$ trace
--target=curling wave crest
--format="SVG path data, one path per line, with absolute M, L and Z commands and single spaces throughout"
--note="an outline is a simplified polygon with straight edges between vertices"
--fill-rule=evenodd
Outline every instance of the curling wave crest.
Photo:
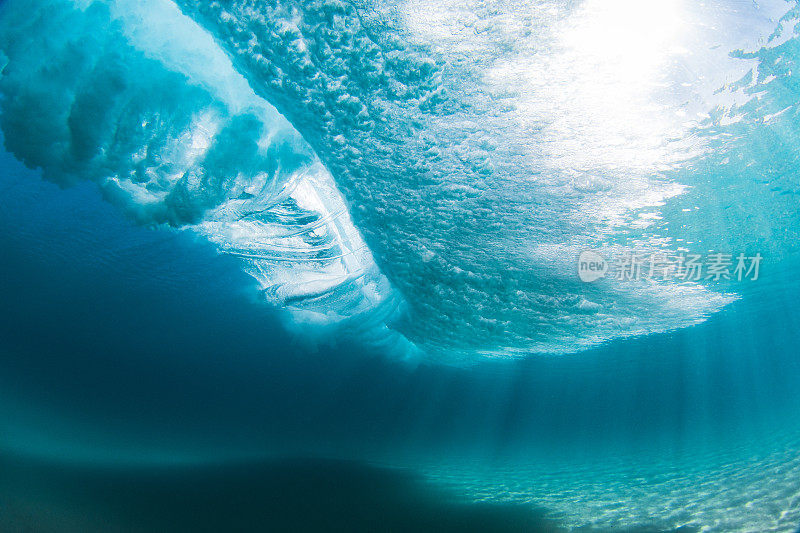
M 7 59 L 2 78 L 2 126 L 7 149 L 29 166 L 41 167 L 44 177 L 64 186 L 85 179 L 98 183 L 106 196 L 144 224 L 167 224 L 199 233 L 227 253 L 241 257 L 245 269 L 256 279 L 268 300 L 291 311 L 295 320 L 327 323 L 340 321 L 393 306 L 392 290 L 348 216 L 347 208 L 328 171 L 296 130 L 269 104 L 257 97 L 206 33 L 167 2 L 41 2 L 33 11 L 26 2 L 4 7 L 0 45 Z

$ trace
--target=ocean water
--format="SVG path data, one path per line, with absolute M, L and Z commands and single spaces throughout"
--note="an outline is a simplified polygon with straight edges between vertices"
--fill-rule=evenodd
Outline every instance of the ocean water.
M 0 531 L 445 531 L 796 532 L 800 526 L 800 219 L 800 66 L 800 7 L 796 2 L 584 0 L 580 1 L 252 0 L 6 0 L 0 4 L 0 428 Z

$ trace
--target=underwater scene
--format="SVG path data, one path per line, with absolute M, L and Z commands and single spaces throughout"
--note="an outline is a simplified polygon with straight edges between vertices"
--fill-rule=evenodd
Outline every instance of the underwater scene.
M 476 531 L 668 533 L 800 532 L 800 30 L 800 2 L 774 0 L 2 0 L 0 9 L 0 533 L 45 532 Z

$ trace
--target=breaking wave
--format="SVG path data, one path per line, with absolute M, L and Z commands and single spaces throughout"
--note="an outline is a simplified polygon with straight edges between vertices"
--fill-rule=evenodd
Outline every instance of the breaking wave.
M 718 213 L 717 185 L 697 178 L 702 165 L 734 165 L 714 145 L 715 135 L 725 135 L 753 99 L 754 87 L 772 82 L 766 73 L 752 75 L 764 58 L 744 52 L 732 58 L 728 51 L 770 37 L 769 51 L 798 44 L 775 30 L 775 18 L 787 10 L 777 4 L 745 33 L 716 35 L 704 24 L 716 6 L 649 10 L 630 2 L 585 2 L 578 6 L 545 3 L 462 2 L 221 1 L 10 1 L 3 5 L 0 25 L 2 129 L 7 150 L 47 179 L 66 186 L 86 179 L 97 183 L 108 198 L 140 222 L 195 232 L 241 260 L 270 303 L 287 310 L 293 323 L 351 324 L 374 339 L 389 337 L 441 359 L 465 361 L 476 354 L 497 356 L 572 352 L 618 338 L 666 331 L 700 322 L 738 297 L 735 286 L 694 282 L 581 282 L 574 271 L 578 253 L 588 247 L 609 254 L 622 248 L 673 253 L 680 250 L 747 252 L 719 235 L 722 222 L 704 236 L 692 223 Z M 721 196 L 729 204 L 764 194 L 775 182 L 756 189 L 736 169 Z M 598 39 L 597 26 L 621 32 L 619 39 Z M 780 219 L 764 216 L 758 230 L 779 227 Z M 720 45 L 688 54 L 699 41 Z M 740 84 L 750 75 L 750 92 Z M 780 24 L 791 25 L 791 11 Z

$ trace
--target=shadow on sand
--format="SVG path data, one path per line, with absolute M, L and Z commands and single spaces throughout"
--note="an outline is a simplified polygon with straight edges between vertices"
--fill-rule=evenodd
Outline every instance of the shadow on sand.
M 195 467 L 139 468 L 131 469 L 68 466 L 6 458 L 0 461 L 0 532 L 28 533 L 123 532 L 347 531 L 416 532 L 561 532 L 566 530 L 543 510 L 524 505 L 467 502 L 431 486 L 420 477 L 408 471 L 375 467 L 356 462 L 316 459 L 285 459 L 268 462 Z M 627 533 L 653 533 L 665 530 L 644 526 L 620 531 Z

